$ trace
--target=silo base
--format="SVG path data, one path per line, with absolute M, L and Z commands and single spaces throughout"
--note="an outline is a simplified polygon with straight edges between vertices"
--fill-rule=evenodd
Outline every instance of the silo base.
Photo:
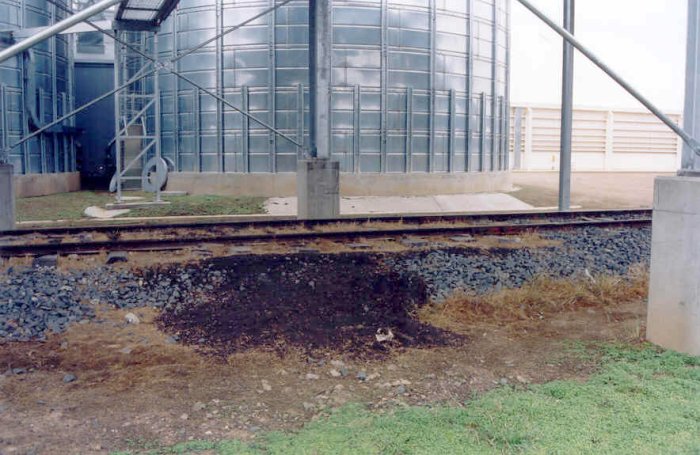
M 360 174 L 340 173 L 340 188 L 341 196 L 428 196 L 445 194 L 492 193 L 512 191 L 511 172 L 486 172 L 482 173 L 423 173 L 401 174 Z M 171 191 L 184 191 L 190 194 L 203 194 L 272 197 L 287 197 L 296 196 L 297 177 L 295 173 L 254 173 L 250 174 L 234 173 L 186 173 L 182 172 L 169 174 L 167 189 Z
M 13 166 L 9 164 L 0 164 L 0 230 L 15 230 L 15 195 L 13 175 Z

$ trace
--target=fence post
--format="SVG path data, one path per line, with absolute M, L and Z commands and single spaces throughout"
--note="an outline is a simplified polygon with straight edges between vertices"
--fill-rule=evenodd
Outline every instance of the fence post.
M 514 107 L 514 120 L 513 141 L 511 142 L 513 145 L 514 161 L 513 170 L 522 170 L 522 131 L 523 109 L 522 107 Z M 507 150 L 506 153 L 510 153 Z
M 614 114 L 612 110 L 607 111 L 606 118 L 606 135 L 605 146 L 604 169 L 606 171 L 610 171 L 612 167 L 612 162 L 614 150 Z
M 681 169 L 682 165 L 683 153 L 685 145 L 684 141 L 680 137 L 676 135 L 675 137 L 677 142 L 676 151 L 676 169 Z M 680 114 L 678 117 L 678 124 L 684 124 L 684 119 Z
M 533 110 L 530 106 L 526 108 L 525 125 L 525 139 L 523 155 L 522 160 L 522 169 L 526 170 L 530 170 L 532 165 L 531 160 L 532 160 L 533 126 Z

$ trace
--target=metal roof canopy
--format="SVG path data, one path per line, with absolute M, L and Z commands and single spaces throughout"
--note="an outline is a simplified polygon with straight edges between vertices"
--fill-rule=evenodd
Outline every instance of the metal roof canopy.
M 119 5 L 113 23 L 113 28 L 117 30 L 146 31 L 155 31 L 177 6 L 179 0 L 122 0 Z

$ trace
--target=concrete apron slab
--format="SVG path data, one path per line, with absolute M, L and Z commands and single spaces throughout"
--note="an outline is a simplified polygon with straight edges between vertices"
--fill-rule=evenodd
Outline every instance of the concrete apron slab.
M 700 355 L 700 272 L 700 177 L 658 177 L 655 182 L 650 281 L 647 323 L 647 340 L 663 347 L 694 355 Z
M 363 197 L 342 197 L 340 201 L 340 214 L 346 215 L 425 213 L 481 212 L 533 210 L 534 207 L 506 194 L 498 193 L 482 193 L 478 194 L 443 195 L 411 197 L 400 197 L 396 196 L 378 197 L 373 196 Z M 297 211 L 297 201 L 295 197 L 284 197 L 282 198 L 271 198 L 266 201 L 265 207 L 269 215 L 295 215 Z

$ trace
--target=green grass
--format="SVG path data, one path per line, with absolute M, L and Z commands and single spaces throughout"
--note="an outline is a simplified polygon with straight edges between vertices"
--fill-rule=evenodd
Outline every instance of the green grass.
M 164 454 L 196 453 L 205 450 L 222 455 L 239 454 L 485 454 L 512 453 L 553 454 L 700 454 L 700 358 L 660 351 L 648 346 L 639 349 L 604 346 L 601 370 L 584 382 L 558 381 L 519 390 L 506 387 L 492 391 L 467 403 L 461 408 L 440 407 L 436 408 L 414 407 L 381 413 L 369 411 L 358 405 L 346 406 L 324 419 L 310 423 L 296 433 L 270 433 L 251 444 L 234 441 L 213 442 L 197 441 L 149 452 Z
M 190 195 L 186 196 L 164 197 L 164 200 L 171 202 L 170 205 L 138 209 L 134 209 L 124 216 L 133 217 L 151 217 L 197 215 L 232 215 L 265 213 L 264 206 L 265 198 L 203 195 Z M 114 202 L 114 194 L 105 192 L 79 191 L 81 192 L 64 193 L 46 196 L 17 199 L 17 221 L 62 220 L 75 220 L 86 219 L 83 213 L 84 209 L 90 206 L 98 206 L 103 207 L 110 202 Z M 127 196 L 143 196 L 145 201 L 152 200 L 153 195 L 141 193 L 128 193 Z

